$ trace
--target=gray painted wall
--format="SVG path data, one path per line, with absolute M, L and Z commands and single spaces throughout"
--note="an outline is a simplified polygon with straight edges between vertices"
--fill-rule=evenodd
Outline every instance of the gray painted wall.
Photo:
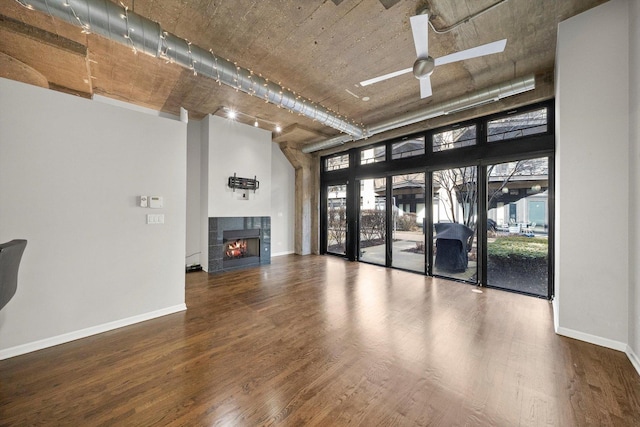
M 0 358 L 12 356 L 184 309 L 185 206 L 186 168 L 186 127 L 183 123 L 0 78 L 0 242 L 22 237 L 29 241 L 20 269 L 18 290 L 14 298 L 0 313 Z M 160 195 L 164 197 L 164 209 L 144 209 L 136 206 L 139 195 Z M 146 225 L 146 214 L 165 214 L 165 223 L 161 225 Z
M 637 116 L 638 96 L 637 21 L 638 7 L 628 0 L 613 0 L 559 24 L 557 49 L 556 104 L 557 121 L 556 248 L 555 260 L 556 299 L 554 303 L 556 326 L 558 333 L 627 352 L 639 371 L 637 334 L 638 326 L 638 229 L 640 186 L 638 176 L 638 147 Z M 635 52 L 630 55 L 630 41 L 634 38 Z M 596 27 L 607 31 L 594 31 Z

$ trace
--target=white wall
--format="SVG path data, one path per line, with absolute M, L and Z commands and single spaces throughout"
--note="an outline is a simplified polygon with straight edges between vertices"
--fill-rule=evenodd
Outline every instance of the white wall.
M 266 216 L 271 216 L 271 132 L 258 128 L 216 116 L 209 116 L 205 119 L 209 124 L 208 217 L 219 217 Z M 256 176 L 260 184 L 257 192 L 234 190 L 228 187 L 228 178 L 235 173 L 238 177 L 249 178 Z M 243 193 L 248 194 L 248 199 L 243 199 Z
M 295 244 L 294 239 L 295 207 L 295 171 L 293 167 L 283 154 L 277 142 L 270 145 L 272 150 L 271 183 L 271 203 L 272 207 L 271 218 L 272 233 L 271 234 L 271 255 L 276 256 L 294 253 Z
M 271 256 L 294 253 L 295 191 L 295 171 L 276 143 L 271 142 L 270 132 L 215 116 L 210 116 L 199 122 L 189 121 L 187 164 L 187 254 L 198 252 L 200 265 L 206 270 L 208 266 L 208 216 L 271 216 Z M 260 191 L 249 194 L 249 200 L 241 200 L 239 191 L 235 193 L 227 187 L 227 179 L 235 172 L 242 177 L 258 176 Z M 192 264 L 197 257 L 190 257 L 187 264 Z
M 621 350 L 627 349 L 629 319 L 629 228 L 630 220 L 629 187 L 629 63 L 628 0 L 613 0 L 559 24 L 556 64 L 557 164 L 555 281 L 556 289 L 556 328 L 559 333 Z M 604 215 L 603 207 L 615 208 L 615 216 Z
M 629 310 L 629 354 L 636 368 L 640 374 L 640 220 L 640 88 L 640 1 L 630 1 L 630 50 L 629 54 L 630 60 L 630 184 L 630 231 L 629 235 L 630 243 L 629 251 L 630 257 L 630 287 Z
M 0 242 L 22 237 L 29 241 L 19 270 L 19 280 L 17 294 L 0 313 L 0 358 L 4 358 L 184 309 L 186 130 L 185 124 L 0 78 Z M 138 195 L 164 195 L 164 209 L 153 210 L 137 207 Z M 165 214 L 165 225 L 146 225 L 146 213 Z

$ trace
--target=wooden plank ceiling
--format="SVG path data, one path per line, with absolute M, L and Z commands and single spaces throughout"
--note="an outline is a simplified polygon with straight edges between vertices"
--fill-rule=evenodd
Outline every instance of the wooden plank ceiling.
M 559 22 L 604 2 L 600 0 L 547 0 L 543 2 L 527 0 L 407 0 L 403 1 L 341 0 L 273 0 L 269 1 L 229 0 L 123 0 L 130 10 L 159 23 L 163 29 L 266 77 L 365 126 L 404 112 L 415 110 L 456 97 L 468 92 L 532 73 L 542 77 L 535 92 L 463 113 L 467 115 L 484 114 L 511 106 L 550 98 L 553 94 L 553 74 L 557 26 Z M 245 114 L 239 118 L 252 123 L 254 117 L 267 130 L 277 122 L 284 130 L 282 135 L 273 134 L 280 141 L 304 144 L 338 134 L 335 130 L 257 99 L 158 58 L 132 53 L 131 49 L 93 34 L 82 34 L 79 28 L 22 6 L 17 1 L 5 0 L 0 3 L 0 76 L 87 97 L 100 95 L 175 114 L 184 106 L 193 120 L 221 112 L 223 107 L 235 108 Z M 429 33 L 429 53 L 435 57 L 505 38 L 509 40 L 503 53 L 438 67 L 432 76 L 433 96 L 420 100 L 418 81 L 410 74 L 365 87 L 358 85 L 360 81 L 411 66 L 416 56 L 408 18 L 426 4 L 432 9 L 432 24 L 441 30 L 496 3 L 496 7 L 444 34 Z M 437 121 L 415 125 L 416 129 L 444 123 Z M 462 120 L 465 116 L 457 115 L 447 120 Z

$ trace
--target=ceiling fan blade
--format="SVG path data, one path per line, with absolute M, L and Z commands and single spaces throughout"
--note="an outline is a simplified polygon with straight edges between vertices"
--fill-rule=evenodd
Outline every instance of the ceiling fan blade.
M 413 34 L 414 44 L 416 49 L 416 53 L 418 58 L 426 58 L 428 55 L 428 30 L 429 14 L 420 14 L 422 15 L 411 16 L 410 19 Z
M 507 39 L 497 41 L 469 49 L 457 52 L 437 58 L 434 61 L 436 66 L 478 57 L 502 52 L 505 48 Z
M 385 80 L 404 74 L 411 72 L 414 68 L 408 68 L 406 69 L 405 69 L 390 73 L 377 77 L 367 80 L 360 82 L 360 86 L 365 86 L 369 85 Z
M 420 80 L 420 89 L 421 97 L 422 99 L 428 97 L 432 96 L 432 90 L 431 86 L 430 77 L 426 76 L 418 80 Z

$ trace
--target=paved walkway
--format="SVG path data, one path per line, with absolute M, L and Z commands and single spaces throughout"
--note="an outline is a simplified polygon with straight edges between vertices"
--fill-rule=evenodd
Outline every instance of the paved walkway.
M 392 249 L 393 257 L 392 267 L 423 273 L 425 272 L 425 255 L 420 253 L 407 252 L 406 250 L 415 249 L 417 242 L 424 242 L 424 236 L 420 233 L 395 231 L 394 238 L 403 240 L 394 240 Z M 360 260 L 366 262 L 382 265 L 385 265 L 385 245 L 378 245 L 364 248 L 361 251 Z M 458 273 L 452 273 L 434 270 L 434 274 L 455 279 L 469 281 L 475 281 L 475 277 L 477 270 L 477 265 L 475 261 L 469 261 L 468 269 L 464 272 Z

